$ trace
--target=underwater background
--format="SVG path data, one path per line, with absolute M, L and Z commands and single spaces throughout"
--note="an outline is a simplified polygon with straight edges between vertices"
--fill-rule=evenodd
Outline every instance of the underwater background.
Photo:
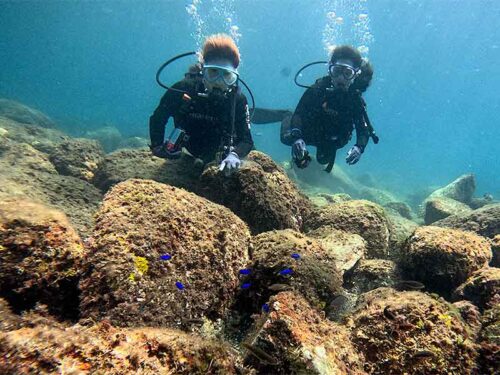
M 499 114 L 500 59 L 499 2 L 482 0 L 369 1 L 315 0 L 289 1 L 280 0 L 252 1 L 209 0 L 171 1 L 4 1 L 0 1 L 0 96 L 16 100 L 48 114 L 69 134 L 78 136 L 107 125 L 113 125 L 124 135 L 148 137 L 148 120 L 164 91 L 155 82 L 156 69 L 167 59 L 177 54 L 197 49 L 205 36 L 215 32 L 227 32 L 236 37 L 242 57 L 240 73 L 253 90 L 257 107 L 294 109 L 304 90 L 293 84 L 294 73 L 306 63 L 328 58 L 328 47 L 337 44 L 355 44 L 375 67 L 374 79 L 366 94 L 369 114 L 381 141 L 377 146 L 370 143 L 360 162 L 347 170 L 355 175 L 370 173 L 380 186 L 401 195 L 423 188 L 442 186 L 463 173 L 475 173 L 477 181 L 477 196 L 488 192 L 496 198 L 500 195 L 498 142 L 500 138 Z M 290 149 L 279 142 L 279 124 L 253 126 L 252 130 L 257 148 L 279 161 L 289 160 Z M 187 58 L 172 65 L 164 72 L 163 81 L 171 83 L 177 81 L 194 59 Z M 308 82 L 325 73 L 318 66 L 305 72 L 300 82 Z M 346 169 L 342 156 L 347 151 L 347 147 L 339 153 L 337 164 Z

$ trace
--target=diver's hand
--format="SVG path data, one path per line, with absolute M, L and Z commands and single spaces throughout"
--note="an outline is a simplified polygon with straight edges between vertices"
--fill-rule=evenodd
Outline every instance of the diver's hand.
M 153 146 L 150 147 L 152 152 L 154 156 L 161 158 L 168 159 L 176 159 L 180 158 L 181 154 L 181 150 L 171 151 L 167 150 L 165 144 L 164 144 L 153 147 Z
M 306 145 L 303 139 L 299 139 L 294 142 L 294 143 L 291 150 L 292 154 L 292 158 L 295 163 L 297 167 L 302 169 L 307 167 L 311 159 L 308 152 L 306 148 Z
M 229 173 L 237 169 L 241 166 L 241 161 L 239 157 L 236 153 L 232 151 L 228 155 L 221 163 L 218 170 L 222 171 L 224 170 Z
M 346 163 L 350 165 L 353 165 L 357 163 L 360 159 L 363 152 L 363 150 L 360 146 L 356 145 L 355 145 L 348 151 L 346 159 Z
M 303 139 L 300 138 L 293 143 L 291 150 L 292 154 L 292 158 L 295 160 L 303 160 L 307 152 L 306 145 Z

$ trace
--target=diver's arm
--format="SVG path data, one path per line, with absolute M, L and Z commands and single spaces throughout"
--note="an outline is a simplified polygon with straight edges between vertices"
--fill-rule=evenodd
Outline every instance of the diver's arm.
M 250 119 L 248 106 L 246 97 L 243 95 L 241 95 L 237 103 L 235 114 L 235 133 L 234 152 L 241 158 L 245 157 L 253 148 L 254 145 L 250 130 Z
M 366 104 L 361 97 L 359 110 L 355 113 L 354 123 L 356 131 L 356 145 L 360 147 L 363 151 L 368 143 L 370 135 L 370 130 L 369 125 L 365 119 L 365 116 L 368 117 L 366 110 Z
M 320 90 L 313 88 L 308 88 L 303 95 L 300 100 L 292 116 L 290 130 L 290 134 L 292 142 L 297 140 L 303 138 L 304 128 L 309 120 L 313 111 L 318 105 L 318 94 Z
M 151 143 L 151 147 L 155 147 L 164 144 L 165 127 L 169 119 L 176 111 L 182 103 L 182 95 L 184 94 L 168 89 L 161 99 L 159 104 L 150 118 L 149 125 Z M 185 84 L 181 81 L 172 86 L 173 88 L 180 89 L 184 89 Z

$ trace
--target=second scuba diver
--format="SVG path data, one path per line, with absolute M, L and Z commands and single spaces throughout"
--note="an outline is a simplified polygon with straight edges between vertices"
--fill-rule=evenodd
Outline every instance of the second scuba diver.
M 217 34 L 209 37 L 205 40 L 200 56 L 200 63 L 191 67 L 184 79 L 174 84 L 164 95 L 149 122 L 152 154 L 158 157 L 170 159 L 180 158 L 183 146 L 196 158 L 201 159 L 204 164 L 215 161 L 219 164 L 219 169 L 229 173 L 241 167 L 241 160 L 253 149 L 253 142 L 250 130 L 250 115 L 246 97 L 242 94 L 238 85 L 239 76 L 237 70 L 240 60 L 239 51 L 234 41 L 226 34 Z M 174 130 L 165 142 L 165 127 L 170 117 L 174 118 Z
M 362 58 L 358 50 L 350 46 L 338 46 L 333 51 L 328 66 L 329 75 L 319 79 L 311 86 L 305 86 L 297 83 L 297 78 L 302 70 L 314 64 L 327 64 L 323 61 L 307 64 L 296 74 L 295 81 L 299 86 L 307 88 L 298 104 L 294 113 L 284 110 L 255 109 L 254 122 L 263 124 L 282 120 L 281 131 L 281 142 L 292 147 L 292 159 L 299 168 L 306 168 L 311 160 L 306 145 L 317 146 L 316 160 L 321 164 L 326 165 L 325 171 L 330 172 L 335 162 L 337 150 L 345 146 L 351 138 L 354 128 L 356 132 L 356 143 L 349 151 L 345 161 L 351 166 L 360 160 L 370 137 L 378 144 L 378 139 L 369 120 L 366 110 L 366 104 L 361 94 L 368 88 L 373 75 L 373 69 L 368 60 Z

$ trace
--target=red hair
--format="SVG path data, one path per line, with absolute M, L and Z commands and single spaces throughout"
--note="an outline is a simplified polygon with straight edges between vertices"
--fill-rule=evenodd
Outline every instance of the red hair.
M 224 59 L 229 60 L 232 64 L 234 68 L 238 68 L 240 61 L 240 56 L 238 48 L 236 44 L 232 38 L 228 35 L 224 34 L 216 34 L 206 38 L 201 52 L 202 62 L 206 62 L 210 60 L 219 59 Z

